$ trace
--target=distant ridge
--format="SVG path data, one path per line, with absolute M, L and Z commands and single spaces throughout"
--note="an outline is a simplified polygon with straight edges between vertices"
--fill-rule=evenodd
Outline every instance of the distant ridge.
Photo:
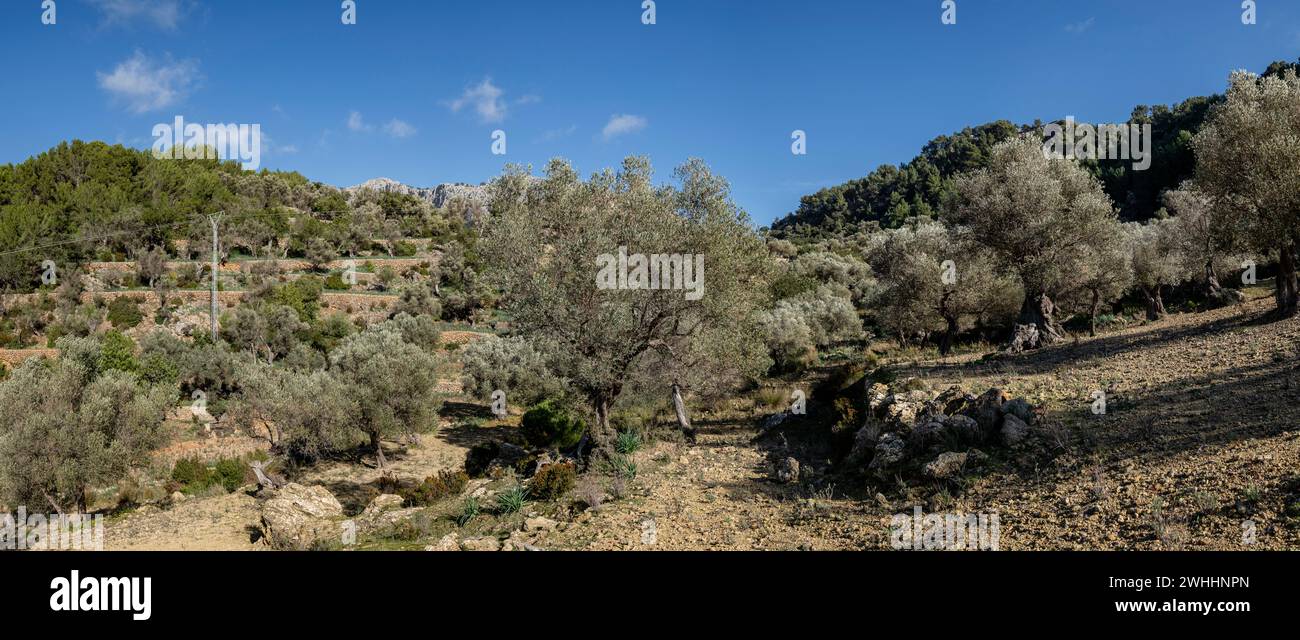
M 350 194 L 367 189 L 383 192 L 392 192 L 410 195 L 422 199 L 439 208 L 445 207 L 451 200 L 460 199 L 472 207 L 486 207 L 491 199 L 488 185 L 477 186 L 460 183 L 444 183 L 431 188 L 415 187 L 384 177 L 378 177 L 342 190 Z

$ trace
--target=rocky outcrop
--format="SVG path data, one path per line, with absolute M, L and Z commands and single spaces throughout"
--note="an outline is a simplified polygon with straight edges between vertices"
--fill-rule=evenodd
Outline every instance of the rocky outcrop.
M 489 184 L 473 185 L 458 183 L 444 183 L 434 187 L 414 187 L 383 177 L 370 180 L 358 185 L 342 189 L 346 193 L 351 195 L 364 190 L 410 195 L 425 201 L 437 208 L 444 208 L 454 201 L 465 203 L 466 223 L 474 224 L 491 201 L 491 188 Z
M 374 498 L 355 520 L 359 532 L 368 533 L 392 529 L 399 524 L 408 520 L 423 509 L 417 508 L 403 508 L 404 500 L 401 496 L 390 494 L 384 494 Z
M 262 535 L 274 548 L 304 550 L 340 541 L 342 532 L 341 520 L 344 511 L 338 500 L 326 489 L 320 486 L 307 486 L 291 483 L 281 489 L 262 506 Z
M 798 460 L 792 457 L 786 457 L 774 465 L 771 475 L 771 479 L 777 483 L 786 484 L 790 484 L 799 482 L 801 475 L 801 466 Z
M 953 478 L 988 457 L 976 447 L 1000 446 L 1021 447 L 1033 434 L 1032 426 L 1039 421 L 1038 412 L 1025 400 L 1012 398 L 1001 389 L 990 389 L 977 397 L 956 385 L 936 394 L 920 390 L 892 392 L 886 385 L 874 384 L 867 389 L 865 395 L 867 414 L 866 422 L 855 434 L 851 451 L 845 461 L 846 466 L 880 474 L 918 472 L 931 479 L 944 480 Z

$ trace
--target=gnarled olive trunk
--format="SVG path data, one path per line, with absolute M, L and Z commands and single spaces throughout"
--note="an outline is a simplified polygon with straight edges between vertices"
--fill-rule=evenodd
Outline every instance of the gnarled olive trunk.
M 694 442 L 696 434 L 695 430 L 691 424 L 681 392 L 680 386 L 676 381 L 672 385 L 672 399 L 674 410 L 678 424 L 686 438 L 688 442 Z
M 1276 283 L 1275 295 L 1277 304 L 1277 314 L 1283 317 L 1290 317 L 1295 316 L 1300 308 L 1300 284 L 1297 277 L 1296 250 L 1295 242 L 1289 242 L 1280 249 L 1280 257 Z
M 1208 303 L 1214 306 L 1224 306 L 1243 303 L 1246 297 L 1238 290 L 1223 287 L 1218 280 L 1216 271 L 1214 267 L 1214 259 L 1209 259 L 1206 263 L 1204 269 L 1204 275 L 1201 285 Z
M 959 331 L 959 325 L 957 317 L 945 317 L 946 328 L 940 340 L 939 350 L 941 355 L 948 355 L 952 349 Z
M 1101 305 L 1101 297 L 1099 289 L 1091 289 L 1092 297 L 1090 308 L 1090 325 L 1089 334 L 1094 338 L 1097 334 L 1097 320 Z
M 945 321 L 945 330 L 940 339 L 940 354 L 945 356 L 950 353 L 959 330 L 959 316 L 949 306 L 949 299 L 953 292 L 946 292 L 942 297 L 940 301 L 938 310 L 940 315 Z
M 593 400 L 593 407 L 595 415 L 595 422 L 588 430 L 590 448 L 589 455 L 607 459 L 611 457 L 614 450 L 616 435 L 610 423 L 610 413 L 612 402 L 607 396 L 601 395 Z
M 1142 286 L 1142 289 L 1147 302 L 1146 316 L 1148 320 L 1157 320 L 1165 316 L 1166 312 L 1161 293 L 1161 287 L 1157 285 L 1153 287 Z
M 384 469 L 386 466 L 386 461 L 380 440 L 380 436 L 378 432 L 372 432 L 370 435 L 370 442 L 376 454 L 377 464 L 380 469 Z
M 1064 340 L 1064 331 L 1054 316 L 1056 306 L 1045 292 L 1027 294 L 1015 327 L 1008 351 L 1017 352 L 1054 344 Z

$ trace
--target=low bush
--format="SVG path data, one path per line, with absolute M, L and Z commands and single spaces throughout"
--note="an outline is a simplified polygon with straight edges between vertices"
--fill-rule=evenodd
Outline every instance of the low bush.
M 501 514 L 510 514 L 515 513 L 521 510 L 526 500 L 526 490 L 522 487 L 517 485 L 497 494 L 497 503 L 498 509 Z
M 490 441 L 473 445 L 466 454 L 465 471 L 471 477 L 482 477 L 486 475 L 492 463 L 500 454 L 500 445 L 494 441 Z
M 456 518 L 457 525 L 463 527 L 480 514 L 480 507 L 478 498 L 472 496 L 465 499 L 460 512 Z
M 342 275 L 336 272 L 329 275 L 324 282 L 324 287 L 326 290 L 337 291 L 344 291 L 350 289 L 350 285 L 343 279 Z
M 114 330 L 104 334 L 100 344 L 99 369 L 103 371 L 116 370 L 126 372 L 134 372 L 138 366 L 135 353 L 136 345 L 132 339 L 119 331 Z
M 414 487 L 401 493 L 408 507 L 421 507 L 430 505 L 448 497 L 458 495 L 464 490 L 468 483 L 470 477 L 463 471 L 452 471 L 444 470 L 435 475 L 430 476 Z
M 554 500 L 558 499 L 573 489 L 576 484 L 576 467 L 571 463 L 564 462 L 545 465 L 539 468 L 530 483 L 529 490 L 530 495 L 540 500 Z
M 187 495 L 200 493 L 212 487 L 219 486 L 227 492 L 234 491 L 245 483 L 248 472 L 247 464 L 237 458 L 226 458 L 219 460 L 211 467 L 196 458 L 187 458 L 176 461 L 171 476 L 172 481 L 180 486 L 178 490 Z
M 138 301 L 128 296 L 120 296 L 112 300 L 108 305 L 107 320 L 117 329 L 133 328 L 140 324 L 144 316 L 140 310 Z
M 570 415 L 559 403 L 549 399 L 537 405 L 524 414 L 521 423 L 521 431 L 530 445 L 538 447 L 550 447 L 562 449 L 571 448 L 577 444 L 586 428 L 585 423 L 579 419 Z
M 630 455 L 640 449 L 642 445 L 642 439 L 640 434 L 635 431 L 625 431 L 618 433 L 615 442 L 615 448 L 618 453 L 626 455 Z

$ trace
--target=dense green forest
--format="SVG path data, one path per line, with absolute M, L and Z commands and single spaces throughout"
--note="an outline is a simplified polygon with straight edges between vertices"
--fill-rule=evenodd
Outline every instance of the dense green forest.
M 827 188 L 802 198 L 797 210 L 771 225 L 774 237 L 793 240 L 822 238 L 881 228 L 896 228 L 912 217 L 934 218 L 952 190 L 953 180 L 959 174 L 986 167 L 990 151 L 995 145 L 1021 133 L 1041 129 L 1042 121 L 1023 126 L 1002 119 L 938 137 L 927 143 L 918 156 L 900 166 L 883 164 L 865 177 Z M 1082 165 L 1100 181 L 1124 221 L 1143 221 L 1156 217 L 1162 207 L 1161 194 L 1177 188 L 1194 175 L 1195 159 L 1190 143 L 1203 124 L 1211 107 L 1222 100 L 1222 95 L 1191 97 L 1175 105 L 1135 106 L 1127 124 L 1152 124 L 1152 165 L 1148 170 L 1135 171 L 1128 160 L 1082 161 Z M 1273 62 L 1263 75 L 1278 76 L 1286 69 L 1296 69 L 1300 63 Z
M 370 194 L 363 203 L 331 186 L 309 180 L 295 172 L 243 171 L 235 161 L 155 159 L 150 152 L 97 142 L 66 142 L 16 165 L 0 165 L 0 287 L 26 291 L 39 285 L 43 261 L 52 260 L 61 270 L 89 261 L 129 260 L 160 247 L 169 257 L 206 259 L 210 251 L 208 214 L 222 212 L 222 259 L 232 252 L 278 258 L 316 258 L 365 252 L 377 242 L 391 255 L 402 237 L 439 237 L 464 231 L 440 211 L 412 196 L 392 193 Z

